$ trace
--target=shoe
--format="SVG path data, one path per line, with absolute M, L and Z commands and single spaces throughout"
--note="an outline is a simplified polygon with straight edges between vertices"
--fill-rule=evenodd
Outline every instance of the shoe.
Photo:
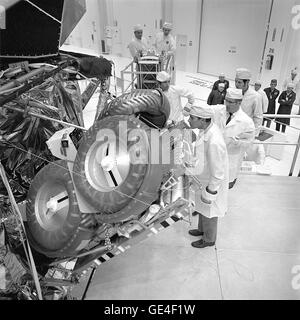
M 229 183 L 229 189 L 233 188 L 233 187 L 235 184 L 237 179 L 235 179 L 235 180 Z
M 196 216 L 197 214 L 201 214 L 197 211 L 193 211 L 195 212 L 192 212 L 192 216 Z
M 204 248 L 208 246 L 214 246 L 215 244 L 215 242 L 206 242 L 201 239 L 201 240 L 196 241 L 191 243 L 192 246 L 196 248 Z
M 199 231 L 198 229 L 191 229 L 193 230 L 189 230 L 188 233 L 193 236 L 203 236 L 204 233 Z

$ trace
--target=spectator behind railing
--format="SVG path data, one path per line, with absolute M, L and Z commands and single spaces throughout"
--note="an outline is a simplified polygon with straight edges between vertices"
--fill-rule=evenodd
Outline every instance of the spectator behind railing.
M 266 113 L 269 114 L 275 114 L 276 110 L 276 99 L 279 97 L 280 91 L 276 89 L 277 84 L 277 80 L 276 79 L 272 79 L 270 85 L 270 87 L 264 89 L 268 99 L 268 108 Z M 266 127 L 270 127 L 271 121 L 271 119 L 275 119 L 273 118 L 267 118 L 269 119 L 264 118 L 263 121 L 263 126 L 265 122 L 267 123 Z

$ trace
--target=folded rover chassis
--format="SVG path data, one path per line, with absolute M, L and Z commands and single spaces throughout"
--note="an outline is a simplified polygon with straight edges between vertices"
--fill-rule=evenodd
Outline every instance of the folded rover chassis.
M 68 280 L 46 277 L 41 280 L 41 284 L 47 286 L 68 286 L 72 297 L 72 291 L 81 282 L 81 278 L 88 277 L 86 287 L 80 299 L 83 299 L 96 269 L 102 264 L 108 261 L 134 247 L 135 245 L 167 228 L 177 222 L 183 220 L 189 222 L 191 210 L 192 208 L 188 198 L 179 198 L 174 202 L 162 210 L 147 223 L 147 225 L 141 225 L 141 230 L 135 230 L 131 233 L 129 238 L 123 237 L 118 238 L 118 241 L 112 246 L 111 250 L 107 250 L 106 246 L 99 246 L 73 257 L 70 257 L 66 259 L 54 261 L 49 267 L 59 268 L 62 271 L 69 271 L 69 275 Z M 73 262 L 74 266 L 72 270 L 64 268 L 64 263 Z

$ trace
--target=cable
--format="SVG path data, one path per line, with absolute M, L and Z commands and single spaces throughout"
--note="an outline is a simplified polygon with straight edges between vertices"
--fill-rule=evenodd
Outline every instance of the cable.
M 63 166 L 59 165 L 54 162 L 48 160 L 42 157 L 38 156 L 37 155 L 25 150 L 25 149 L 20 148 L 8 141 L 4 141 L 13 147 L 17 149 L 40 159 L 49 163 L 53 163 L 52 164 L 64 169 L 65 170 L 69 171 L 68 169 Z M 123 193 L 118 190 L 115 189 L 114 191 L 124 196 L 133 200 L 135 200 L 139 202 L 148 206 L 149 206 L 153 203 L 147 203 L 134 197 L 128 195 Z M 75 174 L 83 178 L 85 178 L 84 176 L 76 172 L 72 171 L 70 172 L 73 174 Z
M 45 11 L 30 1 L 28 0 L 24 0 L 34 7 L 43 13 L 48 16 L 52 19 L 60 24 L 61 24 L 61 21 L 60 21 Z

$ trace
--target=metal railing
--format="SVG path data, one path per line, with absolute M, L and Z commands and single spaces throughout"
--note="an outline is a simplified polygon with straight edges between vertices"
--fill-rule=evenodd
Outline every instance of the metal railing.
M 128 64 L 120 73 L 121 73 L 121 88 L 122 94 L 126 93 L 129 89 L 131 91 L 135 89 L 135 81 L 139 81 L 138 80 L 140 76 L 149 74 L 150 75 L 155 75 L 155 79 L 157 74 L 157 73 L 161 71 L 164 71 L 168 72 L 171 76 L 171 83 L 175 76 L 174 61 L 174 57 L 170 55 L 160 61 L 160 66 L 157 71 L 138 71 L 135 65 L 139 64 L 133 61 Z M 129 83 L 127 87 L 125 89 L 125 82 Z M 127 74 L 128 75 L 130 80 L 126 79 Z
M 297 143 L 281 142 L 261 142 L 255 141 L 254 144 L 259 144 L 280 145 L 284 145 L 295 146 L 295 149 L 292 162 L 289 173 L 289 176 L 293 176 L 294 171 L 298 157 L 300 149 L 300 133 L 299 131 Z M 300 115 L 293 115 L 273 114 L 264 114 L 263 117 L 268 120 L 271 120 L 271 122 L 277 123 L 279 122 L 275 120 L 280 118 L 284 119 L 299 118 L 300 120 Z M 296 130 L 300 131 L 300 128 L 292 126 L 288 124 L 282 124 Z M 299 169 L 298 177 L 300 177 L 300 171 Z M 263 125 L 262 128 L 264 128 Z

